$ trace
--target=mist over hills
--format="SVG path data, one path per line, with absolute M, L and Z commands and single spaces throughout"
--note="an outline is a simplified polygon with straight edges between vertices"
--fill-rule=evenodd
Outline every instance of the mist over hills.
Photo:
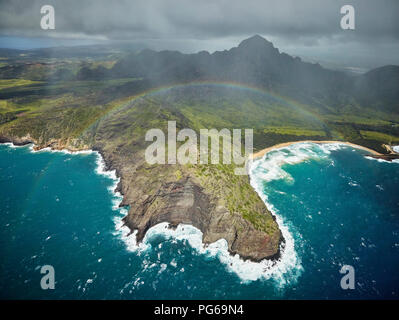
M 210 53 L 203 51 L 193 54 L 185 54 L 175 51 L 155 51 L 146 49 L 135 53 L 125 49 L 98 46 L 24 51 L 0 50 L 0 99 L 0 142 L 10 141 L 20 144 L 34 142 L 38 148 L 81 150 L 92 149 L 101 152 L 109 168 L 117 171 L 121 178 L 118 188 L 124 196 L 123 205 L 130 206 L 129 213 L 123 220 L 131 230 L 138 230 L 137 241 L 141 240 L 150 227 L 161 222 L 192 224 L 202 230 L 204 242 L 209 243 L 222 238 L 227 239 L 229 251 L 256 261 L 278 255 L 281 233 L 275 220 L 251 186 L 247 177 L 234 175 L 235 164 L 205 165 L 148 165 L 144 157 L 148 142 L 145 138 L 147 131 L 156 127 L 166 133 L 169 121 L 175 121 L 178 129 L 189 128 L 199 133 L 203 128 L 253 129 L 253 145 L 255 151 L 284 142 L 308 140 L 329 140 L 348 141 L 385 153 L 389 152 L 387 145 L 399 145 L 398 79 L 399 66 L 388 66 L 373 70 L 361 76 L 353 76 L 324 68 L 316 63 L 308 63 L 279 51 L 272 43 L 258 35 L 243 41 L 232 49 Z M 384 154 L 385 159 L 392 159 L 398 155 Z
M 115 47 L 95 45 L 89 46 L 51 48 L 30 50 L 22 50 L 0 49 L 0 54 L 6 57 L 19 59 L 25 63 L 10 64 L 0 68 L 0 78 L 5 79 L 24 77 L 33 80 L 56 81 L 99 81 L 107 79 L 136 78 L 142 80 L 112 90 L 111 94 L 125 95 L 164 85 L 187 83 L 195 81 L 216 81 L 235 82 L 271 91 L 317 108 L 324 114 L 332 108 L 336 111 L 353 106 L 363 106 L 389 112 L 399 113 L 399 66 L 384 66 L 360 75 L 351 75 L 342 71 L 327 69 L 316 63 L 303 62 L 300 57 L 294 57 L 280 51 L 269 41 L 258 34 L 242 41 L 238 46 L 227 50 L 210 53 L 204 50 L 194 54 L 186 54 L 176 51 L 156 51 L 148 49 L 139 50 L 132 47 Z M 80 63 L 72 68 L 61 63 L 58 68 L 46 67 L 51 59 L 72 59 Z M 38 65 L 38 61 L 46 68 L 43 72 L 29 72 L 30 64 Z M 93 61 L 106 59 L 116 61 L 110 66 L 91 64 Z M 82 62 L 86 56 L 89 62 Z
M 373 104 L 376 108 L 385 110 L 390 112 L 399 113 L 399 66 L 390 65 L 371 70 L 356 80 L 354 86 L 354 92 L 360 103 L 364 105 Z
M 273 44 L 260 36 L 257 35 L 243 41 L 237 47 L 223 51 L 217 51 L 213 54 L 203 51 L 196 54 L 184 54 L 174 51 L 165 51 L 157 52 L 149 50 L 144 50 L 137 54 L 132 54 L 118 62 L 112 69 L 113 76 L 137 76 L 168 81 L 218 80 L 223 81 L 235 81 L 255 85 L 267 89 L 272 89 L 290 86 L 297 86 L 315 92 L 320 90 L 320 81 L 325 83 L 347 79 L 341 73 L 324 69 L 320 65 L 302 62 L 300 58 L 294 58 L 285 53 L 281 53 Z
M 373 106 L 392 112 L 399 112 L 399 66 L 386 66 L 372 70 L 363 75 L 352 76 L 340 71 L 335 71 L 324 68 L 319 64 L 305 62 L 300 59 L 281 52 L 269 42 L 258 34 L 241 42 L 238 46 L 229 50 L 217 51 L 211 54 L 205 51 L 194 54 L 185 54 L 175 51 L 161 51 L 143 50 L 138 53 L 131 54 L 117 62 L 110 71 L 100 67 L 85 74 L 80 73 L 81 79 L 92 79 L 106 76 L 118 78 L 123 77 L 141 77 L 151 81 L 156 85 L 168 83 L 176 83 L 196 81 L 232 81 L 255 86 L 259 88 L 274 91 L 305 103 L 310 103 L 321 107 L 325 104 L 338 107 L 344 104 L 356 102 Z

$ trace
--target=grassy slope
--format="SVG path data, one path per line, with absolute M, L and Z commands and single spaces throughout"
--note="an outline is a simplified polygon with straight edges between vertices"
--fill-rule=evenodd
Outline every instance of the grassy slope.
M 345 107 L 338 111 L 326 108 L 322 112 L 316 108 L 285 99 L 283 101 L 269 98 L 259 93 L 205 86 L 192 88 L 170 90 L 161 94 L 154 94 L 134 101 L 134 97 L 122 96 L 103 102 L 103 91 L 108 88 L 113 88 L 118 92 L 118 87 L 129 81 L 141 81 L 137 79 L 123 79 L 104 81 L 85 81 L 59 82 L 51 84 L 38 83 L 22 79 L 1 80 L 0 97 L 0 135 L 24 136 L 29 133 L 35 140 L 44 145 L 53 139 L 77 146 L 90 146 L 101 142 L 108 151 L 120 153 L 121 157 L 128 157 L 136 152 L 141 153 L 145 148 L 144 135 L 147 130 L 153 128 L 166 128 L 167 120 L 176 120 L 179 128 L 191 128 L 198 131 L 202 128 L 254 128 L 254 149 L 261 149 L 281 142 L 308 139 L 324 140 L 328 139 L 347 140 L 380 150 L 382 143 L 399 143 L 399 115 L 395 114 L 379 113 L 364 107 L 360 113 L 358 106 Z M 156 169 L 145 166 L 138 167 L 136 172 L 144 176 L 142 188 L 149 192 L 156 188 L 160 175 L 164 181 L 180 180 L 184 175 L 194 175 L 199 182 L 208 192 L 216 197 L 232 212 L 238 212 L 258 229 L 272 233 L 277 227 L 271 216 L 259 213 L 256 209 L 256 204 L 260 201 L 248 182 L 248 178 L 234 175 L 234 165 L 215 165 L 181 166 L 160 166 Z

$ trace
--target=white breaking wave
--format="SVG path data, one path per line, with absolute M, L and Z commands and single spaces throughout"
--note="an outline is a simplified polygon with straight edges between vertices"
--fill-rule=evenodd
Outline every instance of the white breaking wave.
M 274 180 L 284 179 L 288 181 L 294 181 L 290 174 L 285 171 L 282 167 L 286 164 L 293 165 L 311 159 L 316 160 L 327 159 L 334 165 L 333 161 L 329 158 L 330 152 L 347 146 L 346 144 L 338 143 L 332 143 L 318 144 L 310 142 L 299 142 L 267 152 L 261 159 L 255 159 L 250 170 L 252 176 L 256 173 L 257 178 L 267 182 Z
M 117 176 L 115 170 L 107 171 L 103 157 L 96 151 L 71 152 L 67 150 L 52 150 L 48 148 L 37 151 L 33 151 L 33 144 L 30 148 L 32 152 L 61 152 L 67 154 L 86 154 L 93 153 L 97 154 L 96 167 L 96 173 L 107 177 L 113 180 L 114 184 L 109 188 L 109 192 L 113 194 L 113 210 L 119 212 L 119 216 L 114 217 L 116 230 L 115 234 L 121 236 L 128 250 L 136 252 L 138 255 L 151 248 L 151 239 L 162 234 L 166 239 L 186 240 L 198 252 L 207 256 L 216 257 L 224 264 L 228 270 L 238 275 L 243 282 L 261 279 L 273 279 L 281 287 L 290 283 L 295 283 L 303 269 L 295 248 L 294 239 L 287 225 L 275 209 L 267 200 L 267 196 L 263 193 L 262 183 L 277 179 L 293 179 L 290 175 L 281 168 L 285 164 L 296 164 L 310 158 L 327 158 L 331 150 L 342 148 L 342 144 L 335 143 L 319 145 L 312 143 L 299 143 L 275 150 L 268 153 L 260 160 L 255 160 L 250 167 L 250 181 L 252 186 L 275 216 L 280 229 L 285 240 L 280 249 L 280 258 L 276 261 L 266 259 L 260 262 L 245 261 L 237 254 L 233 256 L 229 253 L 226 239 L 221 239 L 209 245 L 204 245 L 202 241 L 203 235 L 200 230 L 190 225 L 180 225 L 175 229 L 168 228 L 168 223 L 161 223 L 149 229 L 141 243 L 137 243 L 136 238 L 137 230 L 132 233 L 128 227 L 123 225 L 122 217 L 127 214 L 126 208 L 119 208 L 122 198 L 121 194 L 114 191 L 120 180 Z
M 292 176 L 282 168 L 285 164 L 292 165 L 311 159 L 318 160 L 329 160 L 331 165 L 335 165 L 333 160 L 329 159 L 330 152 L 347 146 L 346 144 L 336 143 L 331 143 L 319 144 L 307 142 L 293 144 L 273 150 L 267 153 L 260 159 L 255 159 L 250 166 L 250 181 L 251 185 L 275 217 L 279 227 L 285 240 L 285 245 L 281 249 L 281 257 L 274 265 L 270 264 L 263 270 L 255 269 L 257 271 L 256 278 L 273 278 L 278 281 L 279 285 L 282 286 L 291 282 L 295 283 L 303 270 L 300 258 L 295 249 L 295 242 L 289 226 L 284 220 L 275 207 L 268 201 L 268 197 L 263 190 L 263 184 L 275 180 L 283 179 L 291 183 L 293 180 Z M 266 264 L 271 262 L 266 260 L 259 264 Z
M 355 147 L 340 142 L 334 143 L 326 143 L 298 142 L 287 146 L 272 150 L 264 155 L 262 158 L 253 160 L 250 169 L 250 183 L 269 209 L 275 216 L 286 243 L 281 253 L 281 257 L 275 266 L 271 267 L 268 274 L 272 273 L 276 271 L 273 277 L 277 275 L 280 282 L 284 284 L 288 281 L 295 281 L 302 270 L 301 261 L 295 249 L 294 237 L 290 231 L 290 227 L 279 213 L 269 201 L 267 196 L 263 190 L 264 184 L 273 180 L 278 180 L 282 179 L 291 184 L 294 180 L 290 174 L 284 170 L 284 165 L 292 165 L 310 160 L 323 161 L 329 161 L 331 166 L 335 165 L 334 161 L 329 157 L 333 151 L 345 148 L 351 148 L 355 149 Z M 388 162 L 384 160 L 367 157 L 367 158 L 383 162 Z M 399 163 L 399 158 L 389 163 Z
M 122 195 L 118 192 L 114 192 L 120 180 L 116 173 L 116 170 L 106 170 L 106 166 L 103 158 L 99 152 L 90 149 L 86 150 L 75 151 L 71 151 L 67 149 L 53 149 L 49 147 L 43 148 L 39 150 L 34 150 L 34 144 L 24 145 L 29 147 L 30 152 L 35 153 L 47 152 L 52 153 L 61 153 L 67 155 L 85 155 L 94 154 L 96 157 L 96 168 L 95 170 L 97 174 L 104 176 L 113 180 L 114 184 L 107 189 L 112 192 L 116 198 L 112 201 L 114 202 L 113 209 L 120 206 L 119 205 L 122 200 Z M 11 143 L 6 143 L 4 144 L 14 148 L 19 147 Z
M 390 161 L 382 159 L 375 158 L 371 157 L 365 157 L 369 160 L 378 161 L 376 162 L 385 163 L 392 163 L 399 164 L 399 159 L 394 159 Z
M 90 149 L 86 150 L 75 151 L 71 151 L 67 149 L 53 149 L 49 147 L 43 148 L 39 150 L 34 150 L 34 143 L 29 144 L 29 148 L 32 153 L 50 152 L 51 153 L 61 153 L 67 155 L 81 155 L 96 154 L 96 173 L 111 179 L 114 181 L 114 184 L 110 187 L 108 189 L 113 192 L 116 188 L 120 180 L 116 174 L 116 170 L 106 170 L 105 162 L 103 158 L 99 152 Z M 115 196 L 121 197 L 119 191 Z
M 113 195 L 112 204 L 112 209 L 120 214 L 114 217 L 114 221 L 116 230 L 114 234 L 120 236 L 126 246 L 127 250 L 135 252 L 140 255 L 147 250 L 151 249 L 151 242 L 154 237 L 161 235 L 167 239 L 173 238 L 177 240 L 187 240 L 190 246 L 202 254 L 212 257 L 217 257 L 226 267 L 230 271 L 238 275 L 243 282 L 261 279 L 272 279 L 281 287 L 291 283 L 295 283 L 303 270 L 301 260 L 296 251 L 294 237 L 290 231 L 290 227 L 279 213 L 268 200 L 263 191 L 263 183 L 284 178 L 288 182 L 294 179 L 282 168 L 286 164 L 291 165 L 312 159 L 317 160 L 329 160 L 333 166 L 333 161 L 328 158 L 332 151 L 351 146 L 341 143 L 331 143 L 319 144 L 308 142 L 302 142 L 270 151 L 261 158 L 254 160 L 250 167 L 250 183 L 269 209 L 274 215 L 285 240 L 281 248 L 281 255 L 277 261 L 265 260 L 260 262 L 244 261 L 237 255 L 231 255 L 228 250 L 227 242 L 224 238 L 206 246 L 202 241 L 203 235 L 200 230 L 190 225 L 180 225 L 175 229 L 169 228 L 169 223 L 161 223 L 149 229 L 141 243 L 137 243 L 136 238 L 137 230 L 132 233 L 128 227 L 123 225 L 122 218 L 128 213 L 126 208 L 119 208 L 123 196 L 115 190 L 120 180 L 115 170 L 106 170 L 105 162 L 99 152 L 90 150 L 75 152 L 71 152 L 67 150 L 52 150 L 48 148 L 37 151 L 33 150 L 33 143 L 30 147 L 31 152 L 60 152 L 66 154 L 96 154 L 96 173 L 108 177 L 114 181 L 113 185 L 107 190 Z M 5 143 L 12 148 L 18 147 L 10 143 Z M 385 162 L 384 160 L 366 157 L 370 159 Z M 399 159 L 393 161 L 399 164 Z M 399 146 L 395 147 L 398 151 Z
M 120 197 L 120 200 L 118 204 L 122 201 L 122 197 L 120 193 L 119 192 L 115 192 L 115 190 L 117 186 L 120 181 L 120 177 L 117 177 L 116 170 L 106 170 L 106 165 L 104 160 L 100 153 L 97 151 L 92 151 L 96 156 L 97 157 L 96 162 L 96 173 L 98 174 L 106 177 L 113 180 L 114 184 L 110 187 L 108 189 L 109 191 L 114 193 L 117 197 L 119 199 Z
M 165 239 L 187 240 L 191 247 L 204 255 L 218 258 L 226 267 L 230 271 L 238 275 L 243 282 L 261 279 L 274 279 L 280 287 L 296 282 L 303 269 L 300 258 L 295 249 L 294 239 L 287 224 L 274 207 L 267 200 L 267 196 L 263 193 L 262 186 L 264 182 L 279 179 L 293 179 L 290 175 L 281 168 L 283 164 L 296 164 L 311 158 L 316 159 L 327 159 L 331 151 L 339 149 L 348 145 L 337 143 L 330 143 L 321 145 L 312 143 L 298 143 L 290 146 L 274 150 L 265 155 L 263 159 L 254 161 L 250 168 L 250 181 L 252 186 L 275 217 L 285 241 L 280 248 L 280 258 L 276 261 L 266 259 L 260 262 L 245 261 L 238 256 L 229 254 L 227 240 L 221 239 L 208 245 L 204 245 L 202 232 L 193 226 L 180 224 L 176 229 L 170 229 L 168 223 L 159 223 L 148 230 L 142 242 L 138 244 L 136 240 L 136 231 L 129 236 L 131 230 L 123 224 L 120 218 L 115 218 L 115 223 L 117 230 L 124 240 L 128 250 L 136 252 L 140 254 L 151 248 L 151 240 L 156 236 L 162 235 Z
M 228 245 L 226 239 L 221 239 L 206 246 L 202 241 L 203 235 L 200 230 L 190 225 L 179 224 L 175 229 L 170 228 L 168 223 L 160 223 L 149 229 L 141 243 L 137 243 L 136 238 L 137 231 L 131 232 L 129 228 L 123 225 L 122 219 L 117 216 L 114 220 L 118 234 L 122 237 L 128 250 L 133 251 L 140 255 L 147 250 L 151 249 L 151 240 L 161 235 L 166 239 L 187 240 L 190 246 L 205 256 L 218 258 L 230 272 L 234 272 L 243 282 L 254 281 L 260 279 L 273 279 L 280 288 L 288 284 L 295 283 L 303 270 L 301 260 L 296 251 L 294 239 L 288 226 L 275 208 L 267 200 L 267 196 L 263 193 L 262 186 L 264 182 L 279 179 L 293 179 L 290 175 L 281 168 L 285 164 L 296 164 L 311 158 L 316 159 L 328 158 L 331 151 L 339 149 L 348 145 L 337 143 L 330 143 L 321 145 L 312 143 L 298 143 L 269 152 L 262 159 L 254 160 L 250 168 L 250 183 L 255 190 L 275 217 L 285 241 L 280 248 L 280 258 L 275 261 L 266 259 L 259 262 L 245 261 L 237 254 L 233 256 L 228 250 Z
M 72 151 L 65 149 L 53 149 L 50 147 L 43 148 L 39 150 L 34 150 L 34 144 L 32 143 L 33 144 L 29 144 L 29 148 L 32 153 L 48 152 L 53 153 L 60 153 L 68 155 L 72 155 L 87 154 L 96 153 L 96 151 L 90 150 Z
M 397 153 L 399 153 L 399 145 L 397 146 L 392 146 L 392 150 L 396 152 Z
M 63 149 L 57 150 L 59 149 L 53 149 L 49 147 L 43 148 L 39 150 L 34 150 L 34 143 L 31 143 L 23 145 L 15 145 L 15 144 L 11 142 L 8 142 L 4 143 L 0 143 L 7 146 L 11 148 L 21 148 L 28 147 L 30 151 L 30 152 L 35 153 L 47 152 L 54 153 L 60 153 L 68 155 L 78 155 L 85 154 L 98 153 L 97 151 L 89 150 L 71 151 L 67 149 Z
M 129 237 L 130 229 L 122 224 L 121 219 L 115 218 L 115 222 L 118 232 L 123 238 L 128 250 L 142 254 L 143 252 L 152 248 L 151 243 L 153 238 L 161 236 L 165 239 L 187 240 L 191 247 L 201 254 L 210 257 L 215 257 L 226 266 L 228 270 L 237 274 L 242 281 L 246 282 L 261 279 L 274 279 L 281 286 L 296 280 L 302 269 L 297 263 L 297 258 L 295 254 L 294 249 L 291 245 L 294 242 L 288 237 L 281 257 L 278 261 L 264 260 L 260 262 L 245 261 L 237 254 L 233 256 L 229 253 L 226 239 L 221 239 L 206 246 L 202 241 L 203 237 L 202 231 L 190 225 L 182 224 L 178 225 L 175 229 L 170 228 L 167 222 L 157 224 L 148 230 L 142 242 L 138 244 L 136 240 L 137 231 L 133 232 Z M 291 276 L 287 277 L 288 272 Z
M 23 147 L 25 146 L 21 145 L 16 145 L 10 142 L 5 142 L 7 143 L 2 143 L 2 144 L 14 149 L 16 148 Z

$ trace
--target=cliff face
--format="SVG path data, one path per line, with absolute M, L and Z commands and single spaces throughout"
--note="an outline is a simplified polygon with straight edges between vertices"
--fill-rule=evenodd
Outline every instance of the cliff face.
M 219 205 L 217 196 L 209 193 L 197 183 L 195 177 L 186 176 L 176 181 L 161 183 L 159 188 L 152 194 L 144 194 L 137 200 L 138 190 L 126 190 L 126 199 L 131 207 L 128 215 L 123 219 L 132 231 L 138 229 L 137 240 L 141 241 L 148 229 L 161 222 L 169 222 L 172 227 L 181 223 L 192 225 L 201 230 L 203 234 L 203 242 L 208 244 L 223 238 L 227 241 L 230 253 L 237 253 L 243 258 L 257 261 L 267 258 L 276 258 L 279 254 L 279 246 L 281 239 L 281 234 L 277 227 L 271 235 L 255 229 L 253 225 L 238 213 L 230 212 L 226 207 Z M 259 202 L 258 209 L 266 215 L 270 214 L 265 208 L 263 203 Z
M 229 251 L 233 254 L 239 254 L 241 258 L 257 261 L 267 258 L 277 259 L 280 253 L 279 249 L 282 237 L 275 221 L 271 219 L 273 233 L 258 230 L 237 211 L 230 212 L 224 205 L 220 205 L 226 201 L 223 197 L 213 193 L 201 186 L 201 181 L 195 175 L 194 171 L 179 166 L 179 172 L 183 172 L 181 177 L 175 177 L 176 165 L 156 166 L 147 166 L 143 160 L 136 161 L 132 159 L 139 159 L 140 155 L 133 155 L 129 160 L 117 153 L 106 149 L 101 143 L 90 147 L 102 153 L 108 170 L 116 170 L 121 179 L 117 189 L 123 194 L 122 206 L 130 206 L 129 213 L 123 220 L 132 232 L 137 230 L 137 242 L 142 241 L 148 229 L 162 222 L 168 222 L 172 228 L 180 224 L 189 224 L 199 229 L 203 234 L 203 243 L 208 244 L 224 238 L 227 242 Z M 77 147 L 69 142 L 52 139 L 48 143 L 35 145 L 35 150 L 50 147 L 56 150 L 67 149 L 73 151 L 80 151 L 83 147 Z M 37 140 L 29 136 L 19 137 L 1 135 L 0 142 L 12 142 L 18 145 L 23 145 L 29 143 L 37 143 Z M 258 195 L 254 204 L 260 214 L 271 217 Z
M 239 214 L 230 213 L 225 207 L 216 205 L 217 199 L 215 199 L 189 177 L 185 177 L 178 181 L 165 183 L 152 195 L 144 195 L 141 201 L 130 202 L 132 206 L 128 215 L 124 219 L 125 223 L 133 230 L 138 230 L 137 240 L 141 241 L 148 229 L 161 222 L 169 222 L 172 227 L 181 223 L 193 225 L 203 232 L 203 243 L 211 243 L 223 238 L 227 241 L 230 253 L 237 253 L 243 258 L 257 261 L 267 258 L 277 257 L 279 252 L 279 244 L 281 237 L 279 229 L 272 236 L 257 230 Z
M 242 41 L 238 47 L 211 54 L 206 52 L 190 55 L 173 52 L 156 52 L 148 50 L 126 56 L 105 73 L 102 67 L 80 68 L 77 77 L 80 81 L 53 82 L 63 73 L 54 74 L 54 78 L 39 77 L 44 82 L 26 85 L 10 80 L 9 87 L 0 90 L 0 137 L 0 142 L 11 141 L 19 144 L 34 142 L 38 148 L 49 147 L 57 149 L 67 148 L 71 150 L 94 149 L 101 153 L 109 169 L 116 169 L 121 181 L 118 187 L 124 196 L 122 205 L 130 206 L 129 214 L 123 221 L 133 230 L 138 230 L 137 237 L 140 242 L 149 228 L 161 222 L 168 222 L 173 226 L 183 222 L 201 229 L 205 244 L 226 238 L 230 252 L 255 261 L 278 257 L 282 236 L 274 217 L 251 187 L 247 176 L 235 176 L 234 165 L 148 165 L 144 159 L 146 131 L 155 128 L 167 132 L 167 121 L 176 121 L 177 129 L 189 128 L 198 133 L 202 129 L 239 129 L 252 128 L 254 132 L 254 147 L 259 149 L 286 141 L 340 139 L 379 149 L 382 143 L 393 143 L 399 140 L 399 119 L 396 112 L 387 114 L 380 107 L 391 103 L 394 112 L 397 93 L 395 85 L 399 70 L 395 67 L 384 68 L 355 79 L 335 71 L 327 70 L 316 64 L 310 64 L 280 52 L 269 42 L 258 36 Z M 0 77 L 7 79 L 30 74 L 34 69 L 23 63 L 1 68 Z M 378 113 L 348 101 L 361 101 L 365 90 L 371 95 L 363 99 L 378 105 Z M 383 83 L 386 78 L 392 79 L 393 85 L 377 87 L 376 83 Z M 299 100 L 302 104 L 278 95 L 274 92 Z M 243 86 L 230 85 L 231 81 L 238 82 Z M 197 86 L 197 81 L 212 82 Z M 15 68 L 20 68 L 24 73 L 15 73 Z M 385 159 L 391 159 L 393 155 L 385 155 Z M 229 83 L 223 87 L 220 81 Z
M 199 229 L 203 234 L 203 243 L 208 244 L 224 238 L 227 242 L 229 251 L 233 254 L 239 254 L 241 258 L 257 261 L 267 258 L 278 259 L 280 244 L 283 240 L 281 233 L 275 220 L 255 191 L 249 186 L 249 177 L 217 173 L 218 169 L 212 167 L 202 168 L 196 166 L 168 165 L 149 165 L 145 162 L 142 150 L 132 153 L 120 146 L 119 152 L 101 141 L 96 141 L 93 148 L 102 154 L 109 169 L 116 169 L 121 179 L 118 189 L 123 195 L 121 206 L 129 206 L 129 214 L 122 220 L 132 231 L 137 230 L 136 238 L 138 242 L 142 241 L 148 229 L 162 222 L 168 222 L 172 228 L 180 224 L 189 224 Z M 258 226 L 245 217 L 240 209 L 241 205 L 242 210 L 249 211 L 257 217 Z M 250 205 L 242 205 L 246 201 L 250 201 Z M 228 198 L 237 198 L 234 202 Z M 237 192 L 238 188 L 242 193 Z
M 235 176 L 234 165 L 150 165 L 145 161 L 144 154 L 147 144 L 144 138 L 145 132 L 153 126 L 166 132 L 167 120 L 176 119 L 180 127 L 193 127 L 175 106 L 171 107 L 164 104 L 164 99 L 156 103 L 152 100 L 140 98 L 111 113 L 74 139 L 67 134 L 61 138 L 57 138 L 57 127 L 53 130 L 51 125 L 58 122 L 57 117 L 39 123 L 46 123 L 46 127 L 39 127 L 31 132 L 22 118 L 8 127 L 0 129 L 1 142 L 11 141 L 18 144 L 34 142 L 38 149 L 46 147 L 74 150 L 91 149 L 101 152 L 108 170 L 115 169 L 121 180 L 117 188 L 123 195 L 122 206 L 129 206 L 129 213 L 123 220 L 132 231 L 137 230 L 137 240 L 141 241 L 150 227 L 162 222 L 168 222 L 172 227 L 182 223 L 192 225 L 203 232 L 203 242 L 208 244 L 223 238 L 227 241 L 229 251 L 234 254 L 239 254 L 242 258 L 257 261 L 267 258 L 278 258 L 282 236 L 275 219 L 250 185 L 248 176 Z M 58 116 L 63 117 L 64 112 Z

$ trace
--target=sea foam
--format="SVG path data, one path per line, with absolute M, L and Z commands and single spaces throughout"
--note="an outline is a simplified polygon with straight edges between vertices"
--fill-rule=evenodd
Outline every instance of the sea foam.
M 399 164 L 399 159 L 394 159 L 390 161 L 382 159 L 381 159 L 370 157 L 367 156 L 366 159 L 379 162 L 382 163 L 390 163 Z
M 124 240 L 128 250 L 141 254 L 147 250 L 152 248 L 152 239 L 162 236 L 165 240 L 174 239 L 179 241 L 186 240 L 193 249 L 205 256 L 218 258 L 220 262 L 224 264 L 229 271 L 235 273 L 244 282 L 252 281 L 260 279 L 271 279 L 276 280 L 277 284 L 282 286 L 295 280 L 300 273 L 302 269 L 298 263 L 297 257 L 294 251 L 293 244 L 289 235 L 287 237 L 285 246 L 281 258 L 277 261 L 268 260 L 266 259 L 260 262 L 245 261 L 240 258 L 238 254 L 232 255 L 228 250 L 228 245 L 226 239 L 221 239 L 206 246 L 202 241 L 203 237 L 202 231 L 190 225 L 184 224 L 180 224 L 174 229 L 170 228 L 167 222 L 157 224 L 148 230 L 142 242 L 137 244 L 136 237 L 137 230 L 129 236 L 130 230 L 128 227 L 124 226 L 120 219 L 115 218 L 115 222 L 117 230 Z
M 295 249 L 295 241 L 289 225 L 280 214 L 276 208 L 268 201 L 268 198 L 263 189 L 264 184 L 273 180 L 283 179 L 289 182 L 293 181 L 292 176 L 282 168 L 285 164 L 292 165 L 306 161 L 311 159 L 316 160 L 323 160 L 330 161 L 330 165 L 334 165 L 333 159 L 328 158 L 332 151 L 337 150 L 349 146 L 339 143 L 331 143 L 319 144 L 307 142 L 295 143 L 287 146 L 272 150 L 264 155 L 261 159 L 256 159 L 251 163 L 250 170 L 250 184 L 258 194 L 265 204 L 275 217 L 284 238 L 285 243 L 281 250 L 281 255 L 279 260 L 274 265 L 266 260 L 259 263 L 267 266 L 261 272 L 256 267 L 257 273 L 257 278 L 273 278 L 282 286 L 288 283 L 296 282 L 303 269 L 300 258 Z M 296 233 L 296 238 L 300 239 L 301 235 Z
M 224 264 L 229 271 L 234 273 L 244 282 L 253 281 L 261 279 L 273 279 L 279 287 L 283 287 L 287 284 L 295 283 L 303 270 L 300 258 L 295 249 L 295 241 L 288 224 L 268 200 L 262 189 L 263 183 L 271 180 L 280 179 L 292 180 L 291 176 L 281 168 L 285 164 L 294 164 L 311 159 L 327 159 L 331 152 L 348 146 L 344 144 L 336 143 L 317 144 L 313 143 L 298 143 L 271 151 L 261 159 L 254 160 L 250 167 L 250 183 L 255 190 L 275 217 L 284 238 L 283 242 L 280 248 L 280 258 L 275 261 L 266 259 L 259 262 L 255 262 L 241 259 L 238 254 L 234 255 L 229 254 L 227 240 L 221 239 L 208 245 L 203 244 L 203 235 L 200 230 L 190 225 L 179 224 L 175 229 L 170 228 L 168 223 L 160 223 L 149 229 L 141 243 L 137 243 L 136 238 L 137 231 L 131 232 L 130 228 L 126 227 L 118 216 L 114 220 L 117 231 L 124 241 L 128 250 L 141 254 L 151 248 L 152 239 L 161 235 L 166 239 L 187 240 L 191 247 L 206 256 L 218 258 L 220 262 Z
M 120 219 L 115 218 L 116 228 L 124 240 L 128 250 L 134 251 L 140 254 L 146 250 L 151 249 L 151 240 L 156 236 L 162 235 L 165 239 L 187 240 L 191 247 L 204 255 L 218 258 L 230 272 L 234 272 L 244 282 L 262 279 L 270 279 L 275 280 L 278 286 L 282 287 L 287 284 L 296 282 L 303 270 L 300 258 L 296 252 L 294 238 L 289 229 L 288 225 L 268 200 L 262 189 L 263 183 L 276 179 L 293 179 L 290 175 L 281 168 L 285 164 L 296 164 L 311 158 L 318 159 L 328 159 L 328 155 L 333 151 L 346 146 L 338 143 L 331 143 L 322 145 L 311 143 L 300 143 L 271 151 L 260 160 L 255 160 L 250 166 L 250 183 L 255 190 L 275 217 L 284 238 L 284 242 L 280 249 L 280 258 L 276 261 L 266 259 L 260 262 L 245 261 L 237 255 L 232 255 L 228 250 L 228 245 L 226 239 L 221 239 L 206 246 L 202 241 L 203 237 L 202 231 L 192 226 L 180 224 L 175 229 L 169 228 L 169 223 L 159 223 L 148 230 L 143 240 L 139 245 L 136 241 L 136 231 L 131 234 L 130 229 L 124 225 Z
M 1 144 L 9 147 L 15 149 L 15 148 L 24 147 L 23 145 L 16 145 L 11 142 L 5 142 L 7 143 L 3 143 Z
M 50 147 L 46 147 L 38 150 L 34 150 L 34 146 L 36 146 L 32 143 L 28 145 L 27 145 L 32 153 L 48 152 L 53 153 L 60 153 L 68 155 L 72 155 L 87 154 L 95 153 L 96 151 L 91 150 L 87 150 L 71 151 L 67 149 L 53 149 Z
M 302 142 L 300 143 L 296 143 L 283 147 L 272 150 L 267 153 L 260 159 L 256 159 L 254 160 L 250 170 L 253 176 L 255 173 L 257 177 L 266 182 L 274 180 L 284 179 L 288 181 L 293 181 L 293 178 L 283 169 L 283 165 L 289 164 L 290 165 L 297 164 L 311 159 L 318 160 L 326 159 L 330 161 L 332 165 L 334 165 L 332 161 L 329 157 L 331 151 L 348 146 L 344 144 L 334 143 L 317 144 L 310 142 Z
M 250 183 L 265 203 L 268 208 L 274 215 L 285 240 L 280 249 L 280 258 L 276 261 L 266 259 L 260 262 L 245 261 L 237 255 L 232 255 L 228 250 L 228 245 L 226 239 L 221 239 L 206 246 L 202 241 L 203 235 L 200 230 L 190 225 L 179 224 L 175 229 L 169 228 L 169 223 L 160 223 L 149 229 L 141 243 L 137 243 L 136 238 L 137 230 L 133 232 L 123 223 L 122 219 L 127 213 L 127 209 L 118 207 L 122 200 L 122 196 L 119 192 L 115 192 L 116 187 L 120 180 L 115 170 L 106 170 L 106 165 L 100 153 L 91 150 L 74 152 L 66 150 L 54 150 L 47 148 L 35 151 L 32 144 L 29 149 L 33 152 L 59 152 L 72 155 L 93 153 L 97 155 L 96 164 L 96 173 L 105 176 L 115 182 L 108 190 L 113 195 L 112 204 L 112 209 L 118 213 L 114 220 L 116 230 L 114 234 L 119 235 L 126 245 L 127 250 L 135 252 L 139 255 L 151 248 L 152 239 L 161 235 L 166 239 L 187 240 L 191 247 L 206 256 L 218 258 L 220 262 L 224 264 L 229 271 L 235 273 L 242 281 L 246 282 L 261 279 L 270 279 L 275 280 L 278 286 L 282 287 L 287 284 L 295 282 L 303 270 L 300 259 L 297 254 L 293 237 L 288 225 L 273 206 L 267 200 L 267 196 L 263 193 L 262 186 L 264 182 L 276 179 L 292 179 L 289 174 L 282 169 L 283 164 L 296 164 L 311 158 L 327 158 L 331 150 L 341 147 L 337 144 L 318 145 L 311 143 L 298 143 L 290 146 L 274 150 L 265 155 L 261 160 L 255 160 L 250 166 Z

